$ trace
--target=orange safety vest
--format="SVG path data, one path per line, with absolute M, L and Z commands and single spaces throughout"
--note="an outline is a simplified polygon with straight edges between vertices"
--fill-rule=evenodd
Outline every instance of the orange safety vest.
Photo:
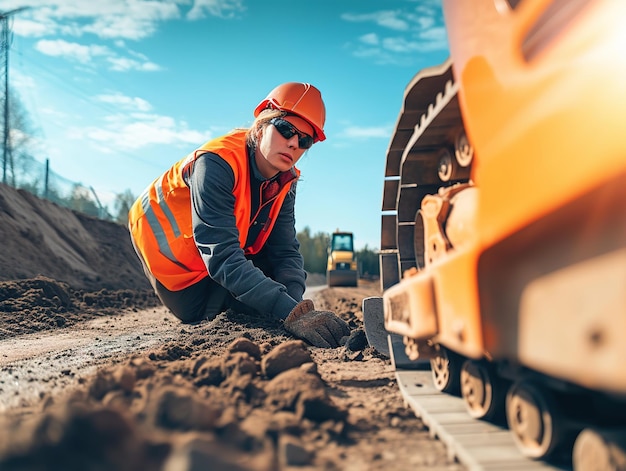
M 248 160 L 245 130 L 238 130 L 209 141 L 176 163 L 167 171 L 153 182 L 134 203 L 129 212 L 129 230 L 136 246 L 149 270 L 168 290 L 175 291 L 183 289 L 208 276 L 207 268 L 202 259 L 193 237 L 190 191 L 184 180 L 184 176 L 199 155 L 208 152 L 217 154 L 228 163 L 234 172 L 235 180 L 232 192 L 235 197 L 234 213 L 239 234 L 239 242 L 246 255 L 252 255 L 259 252 L 267 240 L 278 216 L 283 202 L 293 183 L 300 175 L 300 171 L 294 167 L 292 179 L 281 187 L 277 195 L 273 200 L 267 222 L 252 245 L 245 248 L 251 217 L 250 170 Z

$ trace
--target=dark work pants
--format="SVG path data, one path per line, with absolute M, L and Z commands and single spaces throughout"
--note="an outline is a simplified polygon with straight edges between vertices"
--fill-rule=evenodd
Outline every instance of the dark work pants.
M 241 310 L 245 309 L 244 305 L 234 299 L 232 295 L 227 290 L 207 276 L 193 285 L 178 291 L 170 291 L 156 279 L 149 270 L 131 237 L 134 248 L 142 264 L 144 272 L 151 284 L 156 294 L 164 305 L 179 319 L 184 323 L 194 323 L 206 319 L 212 319 L 229 307 L 235 307 Z M 251 258 L 256 267 L 260 267 L 267 276 L 271 276 L 272 270 L 268 259 L 262 253 Z
M 200 321 L 204 319 L 214 319 L 218 314 L 227 309 L 234 300 L 227 290 L 207 276 L 207 277 L 192 285 L 182 290 L 176 291 L 170 291 L 150 274 L 149 278 L 155 279 L 153 286 L 157 295 L 165 306 L 169 308 L 172 313 L 184 323 L 191 323 Z

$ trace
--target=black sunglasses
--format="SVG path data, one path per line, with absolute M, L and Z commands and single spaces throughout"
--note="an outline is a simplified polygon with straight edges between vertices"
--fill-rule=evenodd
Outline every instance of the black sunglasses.
M 313 137 L 301 132 L 293 125 L 287 121 L 281 118 L 274 118 L 269 121 L 278 131 L 284 139 L 289 139 L 297 134 L 298 136 L 298 142 L 299 148 L 303 149 L 307 149 L 312 146 L 314 141 Z

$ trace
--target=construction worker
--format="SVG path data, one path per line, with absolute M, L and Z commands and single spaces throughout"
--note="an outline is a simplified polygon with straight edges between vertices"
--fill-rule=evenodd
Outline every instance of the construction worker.
M 225 135 L 210 140 L 178 162 L 148 186 L 129 211 L 129 227 L 132 241 L 148 278 L 161 301 L 185 324 L 213 318 L 228 308 L 244 311 L 252 310 L 284 321 L 283 326 L 288 332 L 318 347 L 337 347 L 349 333 L 348 324 L 332 312 L 315 310 L 312 300 L 303 300 L 306 275 L 296 236 L 294 210 L 297 181 L 301 173 L 295 166 L 306 150 L 316 142 L 324 140 L 325 106 L 319 90 L 310 84 L 291 82 L 278 85 L 255 107 L 253 124 L 247 129 L 236 129 Z

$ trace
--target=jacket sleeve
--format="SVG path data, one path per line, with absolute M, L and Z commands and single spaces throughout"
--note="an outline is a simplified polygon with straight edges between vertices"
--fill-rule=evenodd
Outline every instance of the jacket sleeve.
M 247 258 L 239 244 L 239 235 L 234 214 L 235 198 L 232 192 L 234 184 L 234 173 L 227 163 L 215 154 L 207 153 L 197 158 L 187 180 L 191 193 L 193 235 L 200 254 L 207 268 L 210 277 L 229 291 L 234 298 L 264 314 L 270 314 L 279 318 L 284 318 L 298 302 L 288 294 L 286 287 L 268 277 Z
M 275 280 L 286 286 L 289 294 L 297 301 L 301 301 L 306 287 L 306 276 L 303 258 L 300 251 L 300 245 L 296 237 L 295 222 L 295 212 L 296 182 L 294 182 L 282 206 L 274 227 L 266 243 L 267 256 L 274 261 L 274 276 Z

